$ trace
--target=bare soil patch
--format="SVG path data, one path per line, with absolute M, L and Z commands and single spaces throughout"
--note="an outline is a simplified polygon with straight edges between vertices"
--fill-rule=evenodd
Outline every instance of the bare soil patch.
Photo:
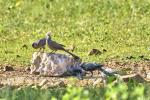
M 70 84 L 74 83 L 77 86 L 92 86 L 96 84 L 96 85 L 100 86 L 102 85 L 102 81 L 101 80 L 100 75 L 98 75 L 97 71 L 94 72 L 94 76 L 92 77 L 90 77 L 90 75 L 85 76 L 83 80 L 77 80 L 79 79 L 71 80 L 73 79 L 69 77 L 71 76 L 65 77 L 49 77 L 36 75 L 32 75 L 28 72 L 30 71 L 25 71 L 25 67 L 13 67 L 14 69 L 14 71 L 6 71 L 2 70 L 2 68 L 0 70 L 0 86 L 4 86 L 8 85 L 15 86 L 24 86 L 33 85 L 42 86 L 43 88 L 59 86 L 60 87 L 68 85 L 66 84 Z M 149 82 L 150 78 L 150 63 L 149 61 L 131 62 L 126 62 L 108 61 L 110 62 L 105 62 L 104 65 L 113 69 L 118 70 L 121 75 L 126 75 L 126 77 L 132 77 L 133 74 L 139 74 L 135 77 L 138 79 L 140 79 L 140 82 L 145 82 Z M 1 65 L 1 67 L 5 66 L 3 65 Z M 94 83 L 98 81 L 98 85 L 97 83 Z M 142 78 L 142 81 L 141 80 Z

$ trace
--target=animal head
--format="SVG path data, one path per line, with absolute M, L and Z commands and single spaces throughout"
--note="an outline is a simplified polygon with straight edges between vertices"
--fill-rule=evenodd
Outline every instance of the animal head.
M 51 39 L 51 35 L 52 33 L 51 32 L 47 32 L 46 35 L 46 39 Z
M 38 44 L 34 43 L 32 45 L 33 48 L 37 49 L 38 48 Z
M 47 36 L 51 36 L 52 33 L 51 32 L 47 32 L 46 34 Z

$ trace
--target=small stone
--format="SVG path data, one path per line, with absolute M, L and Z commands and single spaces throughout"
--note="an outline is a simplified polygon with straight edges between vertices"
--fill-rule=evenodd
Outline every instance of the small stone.
M 126 59 L 135 59 L 135 57 L 133 56 L 127 56 Z
M 119 77 L 125 82 L 127 82 L 132 80 L 140 83 L 146 82 L 146 81 L 141 75 L 137 74 L 128 74 L 130 75 L 126 75 Z
M 60 82 L 56 82 L 55 85 L 55 86 L 64 87 L 65 87 L 65 83 L 62 81 L 58 81 Z
M 33 71 L 35 72 L 30 72 L 30 74 L 39 75 L 41 73 L 39 72 Z
M 140 55 L 139 58 L 144 58 L 144 55 Z
M 19 91 L 23 88 L 21 87 L 17 88 L 17 90 Z
M 107 52 L 107 50 L 105 49 L 103 49 L 103 52 Z
M 3 86 L 4 85 L 0 83 L 0 90 Z
M 148 72 L 146 76 L 147 79 L 150 80 L 150 72 Z
M 50 85 L 46 84 L 42 86 L 41 89 L 45 89 L 43 90 L 50 88 Z
M 43 79 L 40 83 L 39 86 L 41 86 L 45 85 L 48 81 L 47 79 Z
M 30 88 L 38 89 L 40 87 L 38 85 L 34 85 Z
M 25 68 L 25 71 L 29 72 L 30 71 L 31 71 L 30 67 L 29 66 Z
M 31 87 L 35 85 L 33 82 L 28 82 L 30 83 L 25 86 L 26 87 Z
M 62 81 L 60 81 L 59 86 L 64 87 L 65 85 L 66 84 Z
M 0 70 L 4 68 L 2 67 L 1 65 Z
M 102 83 L 102 79 L 101 78 L 97 79 L 97 80 L 93 82 L 93 86 L 97 86 L 101 84 Z
M 24 48 L 28 49 L 28 47 L 25 43 L 23 46 L 22 44 L 22 48 Z
M 88 55 L 99 55 L 103 53 L 99 50 L 97 49 L 92 49 L 89 53 Z
M 3 71 L 14 71 L 14 68 L 10 66 L 4 66 L 3 69 Z
M 16 57 L 19 57 L 17 58 L 22 57 L 20 55 L 16 55 Z

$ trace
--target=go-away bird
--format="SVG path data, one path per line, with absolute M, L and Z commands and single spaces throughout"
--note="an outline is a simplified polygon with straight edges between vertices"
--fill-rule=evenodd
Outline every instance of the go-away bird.
M 73 56 L 75 59 L 79 59 L 79 57 L 73 54 L 65 49 L 64 48 L 65 46 L 56 42 L 51 39 L 51 33 L 49 31 L 46 35 L 46 41 L 48 45 L 48 47 L 52 50 L 54 50 L 51 52 L 56 52 L 57 50 L 61 50 L 66 52 Z
M 41 38 L 43 39 L 40 39 L 32 43 L 32 47 L 35 49 L 39 49 L 39 52 L 42 48 L 43 49 L 43 53 L 45 48 L 46 42 L 46 38 Z

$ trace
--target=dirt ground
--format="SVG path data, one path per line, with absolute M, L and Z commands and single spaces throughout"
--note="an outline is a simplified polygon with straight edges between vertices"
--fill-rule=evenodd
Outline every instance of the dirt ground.
M 61 86 L 59 87 L 65 86 L 68 84 L 74 84 L 77 86 L 99 86 L 103 85 L 102 80 L 98 74 L 96 70 L 94 73 L 94 76 L 92 77 L 89 75 L 85 76 L 83 80 L 79 80 L 75 78 L 71 78 L 70 76 L 66 77 L 49 77 L 36 75 L 32 75 L 29 73 L 30 72 L 25 70 L 25 67 L 19 67 L 11 66 L 15 69 L 12 71 L 4 71 L 3 68 L 7 65 L 1 65 L 0 74 L 0 87 L 8 85 L 15 86 L 41 86 L 42 88 L 46 88 L 50 87 Z M 126 77 L 132 77 L 136 76 L 136 82 L 137 80 L 140 82 L 150 82 L 150 61 L 131 62 L 126 62 L 108 61 L 110 62 L 105 62 L 104 65 L 108 67 L 119 71 L 119 74 Z

